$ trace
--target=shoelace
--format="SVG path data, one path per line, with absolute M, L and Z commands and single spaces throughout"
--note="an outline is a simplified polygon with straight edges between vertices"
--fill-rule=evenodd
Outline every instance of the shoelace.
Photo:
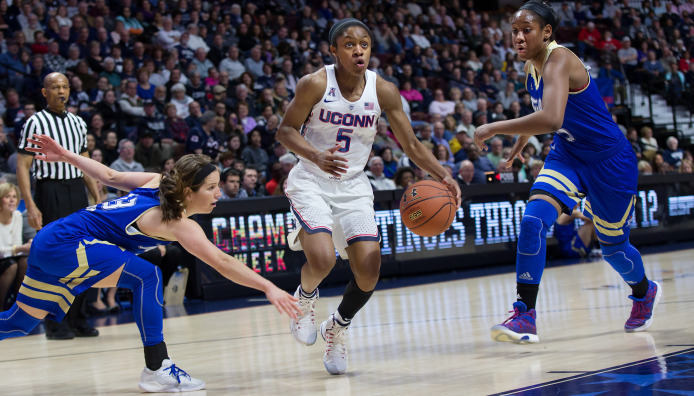
M 176 379 L 179 384 L 180 384 L 180 376 L 183 376 L 189 378 L 187 379 L 191 379 L 191 377 L 183 370 L 179 368 L 174 364 L 171 365 L 171 366 L 164 369 L 164 371 L 168 370 L 170 371 L 170 375 Z
M 333 354 L 330 352 L 336 352 L 339 354 L 344 355 L 346 351 L 344 340 L 344 334 L 347 327 L 340 326 L 334 323 L 332 328 L 326 331 L 327 351 L 328 355 Z
M 315 305 L 316 299 L 306 299 L 300 298 L 298 303 L 299 307 L 303 314 L 297 319 L 297 323 L 300 325 L 310 321 L 311 324 L 315 324 L 315 316 L 311 315 L 311 311 Z
M 636 318 L 640 319 L 645 318 L 646 307 L 645 306 L 645 302 L 637 301 L 634 302 L 631 313 L 631 318 Z
M 511 311 L 508 311 L 508 313 L 513 313 L 513 315 L 504 321 L 502 324 L 506 324 L 506 323 L 511 321 L 515 319 L 516 318 L 520 317 L 521 314 L 519 310 L 515 308 Z

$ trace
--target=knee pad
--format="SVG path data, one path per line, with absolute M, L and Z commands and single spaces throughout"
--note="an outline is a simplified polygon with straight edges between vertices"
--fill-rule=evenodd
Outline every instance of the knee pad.
M 546 236 L 549 229 L 558 217 L 557 211 L 551 203 L 543 200 L 534 200 L 528 203 L 521 222 L 517 253 L 516 266 L 517 283 L 538 284 L 540 283 L 546 259 Z
M 603 257 L 622 277 L 628 284 L 633 285 L 642 280 L 645 272 L 642 259 L 637 249 L 627 240 L 621 243 L 612 245 L 602 244 Z
M 518 253 L 524 255 L 536 255 L 540 253 L 545 242 L 546 236 L 549 229 L 557 219 L 558 213 L 552 204 L 543 200 L 532 200 L 527 206 L 521 221 L 520 230 L 520 234 L 518 242 Z
M 18 307 L 16 303 L 10 309 L 10 310 L 0 313 L 0 340 L 8 338 L 24 336 L 28 334 L 39 324 L 40 320 L 30 315 Z

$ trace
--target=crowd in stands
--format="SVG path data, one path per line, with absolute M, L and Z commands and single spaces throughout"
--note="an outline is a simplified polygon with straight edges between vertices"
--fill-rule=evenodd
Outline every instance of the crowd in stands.
M 253 2 L 184 0 L 0 1 L 0 115 L 0 168 L 9 175 L 16 170 L 15 147 L 26 119 L 46 105 L 41 93 L 43 78 L 52 71 L 66 73 L 72 86 L 68 110 L 84 118 L 89 128 L 88 147 L 91 157 L 118 170 L 159 172 L 170 169 L 173 160 L 187 153 L 203 153 L 213 158 L 222 172 L 221 184 L 225 199 L 284 194 L 284 182 L 297 158 L 276 142 L 275 135 L 300 77 L 333 62 L 326 36 L 334 21 L 355 16 L 372 27 L 374 42 L 369 68 L 397 86 L 416 135 L 463 186 L 486 182 L 488 172 L 505 172 L 513 137 L 493 139 L 489 152 L 480 152 L 471 140 L 476 127 L 486 123 L 521 117 L 534 111 L 525 88 L 524 67 L 512 48 L 508 13 L 479 13 L 474 1 L 392 2 L 275 0 Z M 595 76 L 614 79 L 615 93 L 623 102 L 627 83 L 659 88 L 673 100 L 689 101 L 694 83 L 694 0 L 641 2 L 604 0 L 589 3 L 577 2 L 555 3 L 559 19 L 558 40 L 573 49 L 584 61 L 601 66 Z M 367 172 L 375 189 L 401 188 L 428 176 L 407 159 L 388 126 L 387 114 L 380 119 Z M 639 168 L 643 173 L 692 172 L 692 153 L 679 147 L 676 136 L 659 143 L 652 127 L 627 124 L 624 130 L 640 160 Z M 517 182 L 533 182 L 549 152 L 552 135 L 534 136 L 523 152 L 526 161 L 515 160 L 510 170 Z M 104 190 L 105 197 L 116 192 Z

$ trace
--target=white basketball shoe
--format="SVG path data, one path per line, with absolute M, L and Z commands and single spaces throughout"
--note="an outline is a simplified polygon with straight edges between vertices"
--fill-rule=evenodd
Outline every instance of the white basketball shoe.
M 184 371 L 176 366 L 170 359 L 164 359 L 161 366 L 158 370 L 153 371 L 145 367 L 141 375 L 139 387 L 143 392 L 165 392 L 169 393 L 176 392 L 180 392 L 195 391 L 204 389 L 206 385 L 204 381 L 192 377 Z
M 329 318 L 321 324 L 320 328 L 322 337 L 327 342 L 326 350 L 324 354 L 324 364 L 327 371 L 333 375 L 338 375 L 346 373 L 348 359 L 347 354 L 347 349 L 345 335 L 348 326 L 342 326 L 336 321 L 334 313 Z
M 299 286 L 293 296 L 298 299 L 298 306 L 302 313 L 296 320 L 292 319 L 290 325 L 290 329 L 295 339 L 300 343 L 309 346 L 315 344 L 317 337 L 317 331 L 315 323 L 315 310 L 316 302 L 319 296 L 318 289 L 316 289 L 312 297 L 308 298 L 303 297 L 301 291 L 301 286 Z

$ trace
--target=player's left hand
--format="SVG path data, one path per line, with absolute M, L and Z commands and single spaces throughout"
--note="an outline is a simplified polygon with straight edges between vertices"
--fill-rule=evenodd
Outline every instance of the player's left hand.
M 27 141 L 36 147 L 28 147 L 24 148 L 28 151 L 36 153 L 35 158 L 41 160 L 49 162 L 56 162 L 65 161 L 69 152 L 47 135 L 39 135 L 35 134 L 31 137 L 27 137 Z
M 514 145 L 508 159 L 505 165 L 507 169 L 511 168 L 513 162 L 517 157 L 523 163 L 525 163 L 525 159 L 522 154 L 522 151 L 527 144 L 528 140 L 529 140 L 529 136 L 519 136 Z
M 298 300 L 291 295 L 284 291 L 276 287 L 273 287 L 265 293 L 268 299 L 276 308 L 281 314 L 286 314 L 293 319 L 295 319 L 302 313 L 298 306 Z
M 474 140 L 473 138 L 475 144 L 480 150 L 484 151 L 488 150 L 488 146 L 484 142 L 490 139 L 495 136 L 495 134 L 491 127 L 491 124 L 485 124 L 480 126 L 475 130 L 474 135 Z
M 462 201 L 461 196 L 461 192 L 458 183 L 449 175 L 447 175 L 441 182 L 449 189 L 455 198 L 456 200 L 456 208 L 460 207 Z

